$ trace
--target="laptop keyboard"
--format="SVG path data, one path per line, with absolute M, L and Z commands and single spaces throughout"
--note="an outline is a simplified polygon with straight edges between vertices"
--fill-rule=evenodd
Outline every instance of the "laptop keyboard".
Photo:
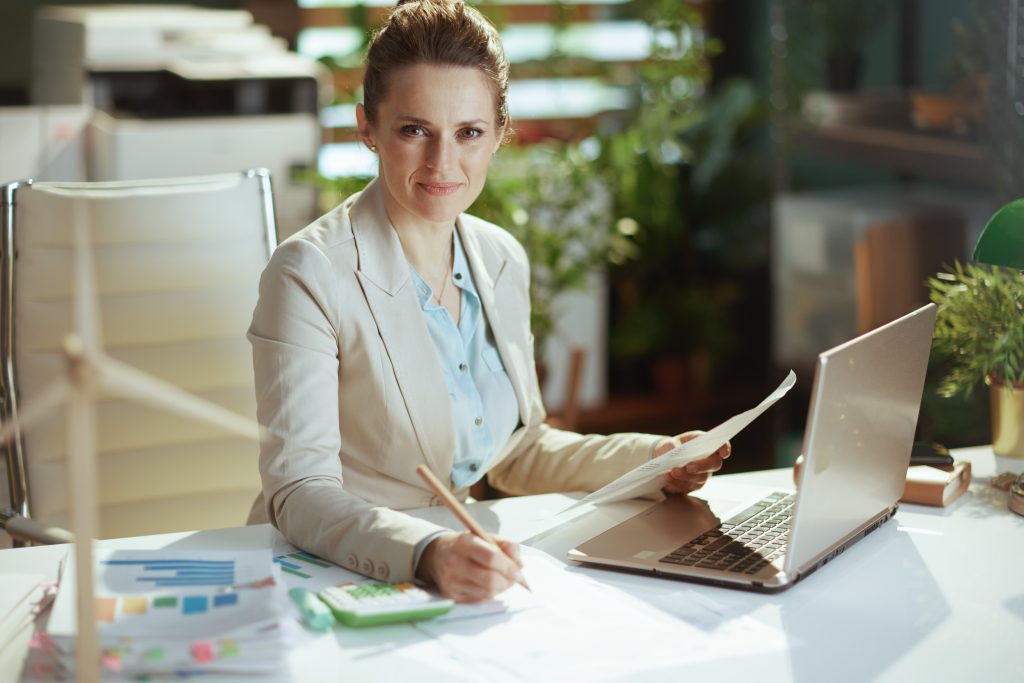
M 660 562 L 753 575 L 771 562 L 784 556 L 788 535 L 794 495 L 778 492 L 767 496 L 714 529 L 696 538 L 662 558 Z

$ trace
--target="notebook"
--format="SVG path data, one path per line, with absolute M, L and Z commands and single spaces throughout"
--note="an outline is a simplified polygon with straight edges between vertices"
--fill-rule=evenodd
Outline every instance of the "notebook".
M 569 551 L 569 560 L 766 593 L 784 590 L 839 556 L 850 546 L 885 523 L 896 511 L 904 485 L 922 395 L 936 312 L 931 303 L 896 320 L 818 355 L 803 445 L 804 463 L 796 492 L 749 489 L 750 497 L 729 500 L 699 495 L 670 497 Z

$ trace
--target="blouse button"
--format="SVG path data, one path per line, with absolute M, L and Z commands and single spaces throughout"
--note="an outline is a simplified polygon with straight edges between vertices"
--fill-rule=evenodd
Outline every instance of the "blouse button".
M 465 362 L 463 362 L 459 364 L 458 369 L 463 372 L 465 372 L 466 371 L 468 366 Z
M 475 472 L 479 470 L 479 464 L 474 462 L 469 465 L 469 467 L 470 471 Z
M 478 417 L 474 420 L 474 424 L 477 426 L 481 426 L 483 421 L 482 417 Z
M 454 274 L 455 279 L 457 280 L 461 280 L 462 278 L 462 274 L 458 272 Z

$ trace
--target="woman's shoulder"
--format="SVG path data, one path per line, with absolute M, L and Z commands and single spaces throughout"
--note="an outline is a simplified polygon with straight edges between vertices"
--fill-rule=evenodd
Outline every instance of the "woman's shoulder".
M 351 222 L 349 218 L 351 197 L 335 208 L 280 242 L 272 255 L 265 271 L 265 277 L 276 274 L 310 284 L 319 280 L 324 287 L 333 287 L 338 280 L 337 275 L 339 271 L 354 270 L 357 264 Z
M 304 243 L 324 251 L 328 251 L 353 240 L 352 224 L 348 214 L 352 204 L 360 193 L 356 193 L 328 212 L 324 214 L 305 227 L 291 235 L 281 242 L 282 247 L 292 242 Z

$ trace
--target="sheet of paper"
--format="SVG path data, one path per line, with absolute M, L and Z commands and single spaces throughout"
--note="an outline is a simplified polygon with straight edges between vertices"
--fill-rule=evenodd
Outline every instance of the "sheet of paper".
M 422 621 L 416 628 L 434 637 L 431 641 L 403 647 L 401 656 L 421 660 L 432 669 L 444 668 L 457 681 L 469 669 L 479 681 L 554 681 L 575 680 L 600 681 L 629 680 L 716 657 L 737 656 L 785 648 L 785 635 L 748 617 L 743 622 L 743 632 L 729 626 L 733 618 L 724 610 L 698 602 L 687 608 L 688 598 L 681 595 L 679 609 L 690 612 L 700 626 L 617 588 L 598 582 L 533 548 L 523 548 L 524 573 L 533 590 L 533 604 L 516 612 L 512 618 L 505 614 L 482 615 L 476 619 Z
M 345 583 L 354 583 L 370 581 L 368 577 L 350 571 L 321 558 L 301 550 L 281 539 L 274 543 L 273 554 L 273 561 L 281 567 L 288 588 L 301 587 L 313 592 L 319 591 L 325 588 Z
M 791 370 L 782 383 L 757 406 L 734 416 L 712 429 L 665 454 L 634 469 L 570 506 L 567 511 L 589 504 L 601 504 L 654 494 L 661 488 L 663 476 L 671 469 L 710 455 L 732 438 L 783 396 L 794 386 L 796 379 L 795 373 Z
M 0 573 L 0 641 L 0 671 L 17 667 L 17 671 L 12 671 L 11 681 L 16 679 L 29 643 L 26 631 L 30 630 L 38 613 L 37 606 L 44 595 L 42 584 L 45 578 L 42 574 Z

